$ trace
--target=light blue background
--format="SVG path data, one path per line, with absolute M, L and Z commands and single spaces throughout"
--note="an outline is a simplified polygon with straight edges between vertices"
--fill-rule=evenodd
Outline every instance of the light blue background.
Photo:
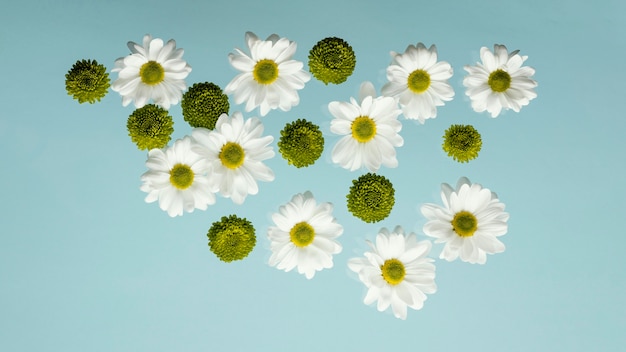
M 617 351 L 626 344 L 625 215 L 624 106 L 626 7 L 621 0 L 577 1 L 223 1 L 6 1 L 0 14 L 0 104 L 0 147 L 3 164 L 0 174 L 0 351 L 357 351 Z M 236 75 L 226 57 L 235 47 L 245 48 L 244 33 L 249 30 L 264 38 L 275 32 L 299 43 L 295 58 L 306 63 L 309 48 L 326 36 L 341 36 L 353 46 L 358 62 L 354 74 L 343 84 L 326 86 L 314 79 L 300 92 L 301 103 L 290 112 L 273 111 L 263 118 L 267 133 L 277 136 L 286 122 L 305 117 L 323 126 L 327 142 L 323 157 L 310 169 L 293 169 L 278 155 L 266 163 L 277 173 L 274 183 L 260 183 L 260 193 L 239 206 L 224 198 L 208 209 L 172 219 L 155 204 L 146 204 L 139 187 L 146 157 L 127 137 L 126 120 L 134 108 L 121 106 L 121 96 L 111 91 L 98 105 L 79 104 L 66 95 L 63 77 L 76 60 L 94 58 L 111 69 L 115 59 L 128 54 L 127 41 L 141 42 L 143 34 L 177 41 L 193 69 L 186 83 L 211 81 L 223 87 Z M 338 138 L 329 133 L 328 102 L 356 96 L 361 82 L 370 79 L 380 91 L 392 50 L 399 52 L 419 41 L 437 45 L 440 59 L 452 64 L 455 99 L 439 109 L 438 117 L 423 125 L 403 120 L 404 146 L 398 150 L 399 168 L 381 170 L 396 186 L 396 205 L 389 218 L 377 224 L 364 224 L 347 213 L 344 199 L 352 180 L 362 175 L 333 166 L 329 154 Z M 379 228 L 400 225 L 424 238 L 419 204 L 439 201 L 440 182 L 455 183 L 461 175 L 496 191 L 511 215 L 504 253 L 489 257 L 486 266 L 436 260 L 438 293 L 430 295 L 422 311 L 410 310 L 406 322 L 361 303 L 366 289 L 347 268 L 347 260 L 366 251 L 365 239 L 373 239 Z M 344 226 L 343 252 L 334 258 L 335 268 L 320 272 L 310 281 L 294 272 L 286 273 L 266 265 L 270 254 L 266 233 L 273 212 L 295 193 L 311 190 L 318 200 L 334 202 L 336 219 Z M 538 97 L 519 113 L 508 112 L 495 119 L 472 111 L 463 86 L 464 65 L 479 62 L 479 48 L 499 43 L 530 57 L 525 64 L 535 67 Z M 206 231 L 215 220 L 233 213 L 249 218 L 257 229 L 258 245 L 246 260 L 229 264 L 219 262 L 207 247 Z M 473 124 L 484 137 L 480 157 L 468 164 L 457 164 L 441 150 L 443 130 L 453 123 Z M 175 139 L 191 132 L 177 104 L 170 111 L 175 121 Z M 436 258 L 442 246 L 436 245 L 430 256 Z

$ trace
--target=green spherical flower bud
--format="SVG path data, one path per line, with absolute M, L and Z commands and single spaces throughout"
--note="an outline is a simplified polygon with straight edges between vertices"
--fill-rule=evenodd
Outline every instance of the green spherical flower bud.
M 350 45 L 342 39 L 334 37 L 329 37 L 318 42 L 309 52 L 309 69 L 315 78 L 327 84 L 329 83 L 339 84 L 346 81 L 349 76 L 353 73 L 356 63 L 355 53 Z
M 110 80 L 105 67 L 94 60 L 80 60 L 75 63 L 65 76 L 66 78 L 65 84 L 68 95 L 70 95 L 80 103 L 88 102 L 91 104 L 98 101 L 108 93 L 108 89 L 110 85 Z
M 288 160 L 288 164 L 296 166 L 297 168 L 306 167 L 314 163 L 322 154 L 324 147 L 324 138 L 318 126 L 304 119 L 299 119 L 294 122 L 286 124 L 283 130 L 280 132 L 281 136 L 277 144 L 280 152 L 284 159 Z
M 166 110 L 158 106 L 152 104 L 148 104 L 140 108 L 136 109 L 129 117 L 127 121 L 127 128 L 132 141 L 135 143 L 140 150 L 149 150 L 155 148 L 164 148 L 170 140 L 173 132 L 173 120 Z
M 473 126 L 469 125 L 451 125 L 450 128 L 445 131 L 444 137 L 444 142 L 442 146 L 444 151 L 455 160 L 462 163 L 476 158 L 482 146 L 481 136 Z
M 395 191 L 391 182 L 385 176 L 368 173 L 351 182 L 353 183 L 347 196 L 347 206 L 349 211 L 356 217 L 366 222 L 371 223 L 380 221 L 386 218 L 390 213 L 395 203 L 394 197 Z
M 227 217 L 222 217 L 220 221 L 213 223 L 207 235 L 210 249 L 221 261 L 228 262 L 236 260 L 240 260 L 248 256 L 256 244 L 255 230 L 251 222 L 244 218 L 240 218 L 235 215 L 231 215 Z
M 188 91 L 183 94 L 181 105 L 184 119 L 193 127 L 202 127 L 213 130 L 215 127 L 216 122 L 220 115 L 224 114 L 228 114 L 229 108 L 229 103 L 227 95 L 223 93 L 222 89 L 218 85 L 208 82 L 202 83 L 195 83 Z

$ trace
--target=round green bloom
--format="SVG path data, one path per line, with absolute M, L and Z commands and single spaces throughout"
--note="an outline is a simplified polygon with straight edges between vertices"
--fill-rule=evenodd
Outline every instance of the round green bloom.
M 328 37 L 318 42 L 309 52 L 309 69 L 315 78 L 327 84 L 329 83 L 339 84 L 346 81 L 349 76 L 353 73 L 356 63 L 355 53 L 350 45 L 342 39 L 334 37 Z
M 391 182 L 385 176 L 368 173 L 351 182 L 353 183 L 347 196 L 347 206 L 349 211 L 355 216 L 366 222 L 370 223 L 377 222 L 386 218 L 390 213 L 395 203 L 394 195 L 395 191 Z
M 91 104 L 98 101 L 108 93 L 108 89 L 110 85 L 110 80 L 104 65 L 98 64 L 97 60 L 78 60 L 72 67 L 65 76 L 66 78 L 65 84 L 68 95 L 70 95 L 80 103 L 88 102 Z
M 469 125 L 451 125 L 445 132 L 444 137 L 443 150 L 456 161 L 464 163 L 476 158 L 482 146 L 481 136 L 473 126 Z
M 173 120 L 166 110 L 158 106 L 152 104 L 148 104 L 135 110 L 129 117 L 127 121 L 127 128 L 132 141 L 135 143 L 140 150 L 149 150 L 155 148 L 164 148 L 170 140 L 173 132 Z
M 188 91 L 183 94 L 181 105 L 184 119 L 193 127 L 202 127 L 213 130 L 215 127 L 216 122 L 220 115 L 224 114 L 228 114 L 229 108 L 229 103 L 227 95 L 223 93 L 222 89 L 216 84 L 208 82 L 202 83 L 195 83 Z
M 299 119 L 291 123 L 286 124 L 283 130 L 280 132 L 281 136 L 277 144 L 280 152 L 284 159 L 286 159 L 290 165 L 292 164 L 298 168 L 302 167 L 306 167 L 314 163 L 322 154 L 324 147 L 324 138 L 318 126 L 304 119 Z
M 207 235 L 210 249 L 219 259 L 225 262 L 230 262 L 236 260 L 240 260 L 248 256 L 256 244 L 255 230 L 251 222 L 244 218 L 240 218 L 235 215 L 231 215 L 227 217 L 222 217 L 220 221 L 213 223 Z

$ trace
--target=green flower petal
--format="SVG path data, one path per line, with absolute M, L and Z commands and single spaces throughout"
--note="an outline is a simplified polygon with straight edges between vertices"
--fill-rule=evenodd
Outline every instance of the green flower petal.
M 309 52 L 309 69 L 315 78 L 327 84 L 329 83 L 339 84 L 346 81 L 349 76 L 353 73 L 356 63 L 355 53 L 350 45 L 342 39 L 334 37 L 329 37 L 318 42 Z
M 148 104 L 140 108 L 135 110 L 129 117 L 127 121 L 127 128 L 132 141 L 135 143 L 140 150 L 149 150 L 155 148 L 164 148 L 170 140 L 173 132 L 173 120 L 167 110 L 152 104 Z
M 224 114 L 228 114 L 229 108 L 229 103 L 227 95 L 223 93 L 222 89 L 218 85 L 208 82 L 202 83 L 195 83 L 188 91 L 183 94 L 181 105 L 184 119 L 193 127 L 202 127 L 213 130 L 215 127 L 216 122 L 220 115 Z
M 347 196 L 347 206 L 349 211 L 356 217 L 366 222 L 371 223 L 380 221 L 386 218 L 390 213 L 395 203 L 394 195 L 395 191 L 391 182 L 385 176 L 368 173 L 351 182 L 353 183 Z
M 444 137 L 444 142 L 442 146 L 444 151 L 455 160 L 462 163 L 467 162 L 476 158 L 482 146 L 481 136 L 473 126 L 469 125 L 451 125 L 445 132 Z
M 108 89 L 110 85 L 110 80 L 106 72 L 106 68 L 95 60 L 80 60 L 75 63 L 65 76 L 66 78 L 65 84 L 68 95 L 70 95 L 80 103 L 88 102 L 91 104 L 98 101 L 108 93 Z
M 246 218 L 240 218 L 235 215 L 231 215 L 227 217 L 222 217 L 220 221 L 213 223 L 207 235 L 210 249 L 221 261 L 228 262 L 236 260 L 240 260 L 248 256 L 256 244 L 256 239 L 254 227 Z
M 277 144 L 282 157 L 287 160 L 289 165 L 293 165 L 298 168 L 305 167 L 314 164 L 317 159 L 321 156 L 324 148 L 324 138 L 318 126 L 304 119 L 299 119 L 291 123 L 286 124 L 283 130 L 280 132 L 281 136 Z

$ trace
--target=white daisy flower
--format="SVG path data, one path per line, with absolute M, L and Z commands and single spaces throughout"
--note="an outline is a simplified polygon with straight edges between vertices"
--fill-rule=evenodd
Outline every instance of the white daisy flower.
M 503 110 L 510 109 L 518 113 L 522 106 L 528 105 L 531 100 L 538 97 L 534 90 L 538 83 L 531 78 L 535 72 L 533 68 L 526 66 L 522 67 L 523 62 L 529 57 L 518 55 L 519 50 L 514 51 L 509 54 L 505 46 L 495 44 L 493 53 L 486 47 L 481 47 L 480 54 L 482 63 L 478 63 L 474 66 L 465 66 L 464 68 L 469 74 L 464 78 L 463 83 L 466 88 L 466 95 L 470 97 L 473 110 L 479 112 L 488 111 L 494 119 Z
M 140 189 L 148 194 L 145 199 L 148 204 L 158 200 L 161 209 L 168 212 L 171 217 L 183 215 L 183 210 L 190 212 L 196 209 L 206 210 L 208 205 L 215 203 L 215 188 L 211 184 L 207 175 L 209 164 L 202 156 L 192 151 L 193 140 L 187 136 L 182 139 L 175 141 L 172 146 L 162 149 L 153 149 L 149 151 L 146 166 L 150 169 L 140 177 L 143 183 Z
M 354 171 L 364 166 L 370 171 L 375 172 L 380 168 L 381 164 L 391 168 L 398 167 L 395 148 L 403 145 L 403 138 L 398 134 L 403 126 L 397 118 L 402 112 L 398 107 L 396 99 L 389 97 L 376 97 L 373 85 L 369 82 L 364 82 L 360 88 L 360 104 L 352 96 L 349 102 L 331 102 L 328 106 L 330 113 L 335 117 L 331 122 L 331 132 L 345 136 L 337 142 L 332 151 L 332 161 L 344 168 Z
M 405 118 L 416 120 L 423 124 L 426 119 L 435 118 L 437 114 L 437 106 L 443 106 L 445 101 L 451 101 L 455 93 L 447 80 L 453 76 L 453 70 L 450 64 L 444 61 L 437 62 L 437 51 L 434 44 L 428 49 L 421 43 L 417 43 L 417 46 L 409 45 L 403 54 L 391 51 L 392 62 L 387 69 L 387 78 L 389 82 L 382 87 L 382 96 L 398 97 Z
M 465 262 L 482 264 L 486 263 L 486 254 L 493 254 L 503 252 L 506 248 L 496 237 L 506 234 L 509 214 L 504 211 L 505 205 L 499 201 L 496 194 L 478 184 L 472 184 L 467 178 L 463 177 L 458 181 L 456 190 L 446 183 L 442 184 L 441 196 L 444 206 L 429 204 L 422 205 L 421 212 L 429 221 L 424 225 L 423 230 L 426 235 L 436 238 L 435 243 L 446 243 L 439 257 L 448 261 L 452 261 L 458 258 Z
M 236 105 L 246 102 L 246 112 L 251 111 L 260 106 L 260 115 L 264 116 L 271 110 L 279 108 L 283 111 L 289 111 L 291 107 L 299 104 L 298 90 L 302 89 L 310 79 L 310 75 L 302 69 L 304 63 L 291 59 L 297 48 L 296 43 L 285 38 L 280 38 L 274 33 L 265 40 L 260 40 L 253 32 L 248 32 L 244 35 L 251 56 L 236 48 L 234 53 L 229 53 L 229 61 L 234 68 L 241 72 L 224 89 L 225 94 L 233 94 Z
M 333 255 L 341 252 L 342 247 L 335 239 L 343 233 L 343 228 L 332 215 L 333 207 L 331 203 L 323 203 L 317 204 L 311 192 L 307 191 L 303 194 L 295 194 L 290 202 L 280 207 L 279 212 L 272 215 L 272 219 L 276 225 L 268 228 L 268 237 L 271 242 L 272 255 L 269 260 L 269 265 L 288 272 L 297 267 L 298 273 L 305 275 L 307 279 L 312 279 L 317 271 L 333 267 Z
M 191 67 L 182 59 L 183 49 L 176 49 L 176 44 L 174 40 L 170 40 L 164 45 L 163 40 L 158 38 L 154 39 L 149 35 L 145 35 L 143 39 L 143 46 L 133 42 L 127 43 L 132 54 L 115 60 L 115 67 L 110 71 L 119 73 L 119 77 L 110 87 L 123 97 L 122 105 L 127 106 L 133 99 L 136 108 L 142 107 L 151 99 L 157 104 L 167 110 L 170 106 L 179 102 L 186 87 L 185 79 L 191 71 Z
M 195 128 L 192 132 L 192 136 L 197 142 L 193 149 L 207 159 L 211 168 L 211 181 L 216 184 L 219 191 L 224 197 L 231 198 L 234 203 L 242 204 L 248 194 L 254 195 L 258 193 L 258 186 L 256 180 L 267 181 L 274 181 L 274 172 L 261 161 L 274 157 L 275 153 L 269 145 L 273 140 L 273 136 L 262 136 L 264 128 L 260 120 L 254 117 L 244 121 L 242 113 L 236 112 L 230 117 L 223 113 L 218 119 L 214 130 L 209 130 L 205 128 Z
M 426 257 L 432 246 L 431 242 L 426 240 L 417 242 L 415 234 L 405 235 L 402 227 L 397 226 L 391 234 L 386 228 L 382 228 L 377 236 L 375 245 L 368 241 L 367 242 L 373 251 L 364 253 L 365 258 L 353 258 L 349 260 L 348 267 L 357 274 L 368 290 L 363 302 L 368 305 L 376 301 L 378 311 L 384 311 L 391 305 L 394 316 L 404 320 L 407 316 L 407 306 L 419 311 L 427 298 L 426 294 L 436 293 L 435 274 L 435 267 L 432 259 Z

